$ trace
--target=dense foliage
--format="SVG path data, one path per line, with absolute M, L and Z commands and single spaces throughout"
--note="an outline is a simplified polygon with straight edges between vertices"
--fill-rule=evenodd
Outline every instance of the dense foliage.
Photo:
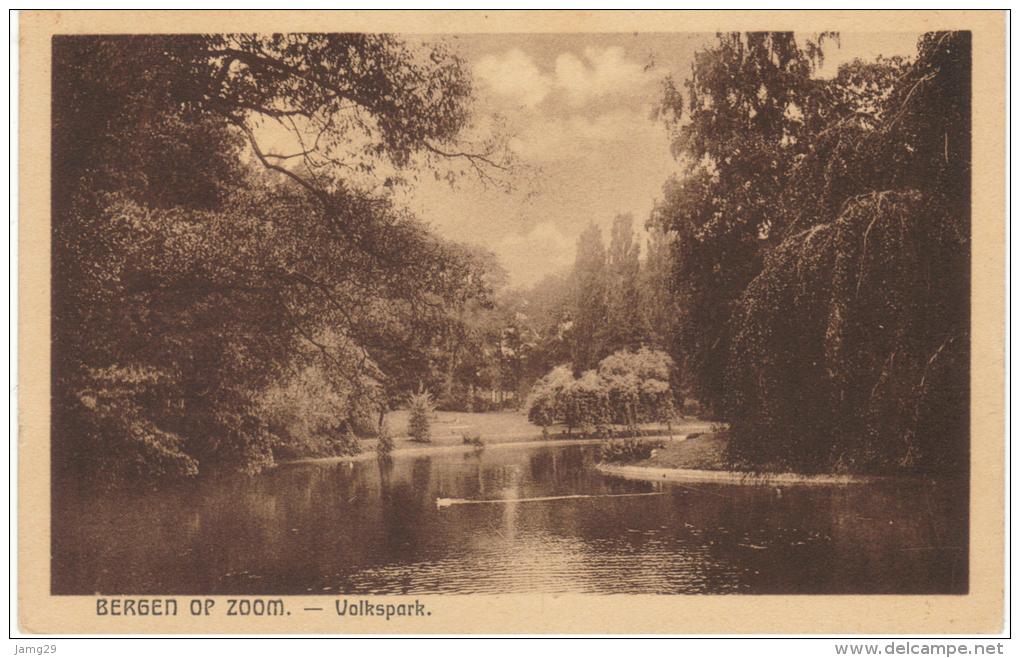
M 543 429 L 558 421 L 589 434 L 673 418 L 677 403 L 697 399 L 710 415 L 731 424 L 730 457 L 750 467 L 842 471 L 956 471 L 966 468 L 969 442 L 970 34 L 925 34 L 914 58 L 845 63 L 831 80 L 816 76 L 824 44 L 839 41 L 829 33 L 809 42 L 785 33 L 720 34 L 717 46 L 698 54 L 683 86 L 667 82 L 662 108 L 679 168 L 652 214 L 644 256 L 632 215 L 616 215 L 607 240 L 594 220 L 580 235 L 573 267 L 526 290 L 510 290 L 493 254 L 439 238 L 395 202 L 394 188 L 424 173 L 444 179 L 454 161 L 490 182 L 508 168 L 494 143 L 458 144 L 469 119 L 470 79 L 462 62 L 444 48 L 376 34 L 120 36 L 60 36 L 53 41 L 52 220 L 52 455 L 56 473 L 107 481 L 186 476 L 221 468 L 254 472 L 285 456 L 357 453 L 360 437 L 377 435 L 389 409 L 415 399 L 414 434 L 425 441 L 432 410 L 482 411 L 521 405 Z M 382 460 L 388 457 L 393 439 L 383 430 Z
M 410 412 L 408 433 L 413 441 L 424 443 L 431 442 L 431 424 L 434 411 L 433 401 L 430 392 L 424 391 L 411 396 L 409 403 Z
M 487 316 L 490 353 L 499 360 L 479 370 L 505 390 L 514 392 L 514 402 L 526 401 L 533 384 L 562 365 L 577 378 L 585 371 L 596 369 L 601 361 L 613 353 L 624 351 L 663 350 L 669 343 L 677 312 L 671 286 L 670 237 L 660 230 L 651 229 L 644 258 L 631 214 L 619 214 L 613 219 L 608 246 L 602 230 L 592 221 L 579 236 L 574 266 L 564 273 L 548 276 L 527 290 L 506 290 L 497 295 L 495 308 Z M 679 395 L 675 372 L 671 369 L 668 384 Z
M 355 432 L 371 434 L 391 401 L 436 376 L 437 349 L 463 307 L 491 294 L 491 258 L 437 238 L 393 202 L 387 191 L 416 153 L 428 158 L 467 158 L 484 167 L 486 155 L 444 154 L 466 121 L 470 85 L 458 59 L 439 48 L 406 44 L 387 35 L 57 36 L 53 43 L 53 466 L 59 473 L 108 481 L 187 475 L 220 467 L 255 472 L 281 455 L 359 451 Z M 297 152 L 275 153 L 261 144 L 269 123 L 284 131 Z
M 609 425 L 621 425 L 633 428 L 639 423 L 671 420 L 674 413 L 673 392 L 669 385 L 673 361 L 663 352 L 643 348 L 636 352 L 618 351 L 602 360 L 596 370 L 588 370 L 576 378 L 568 365 L 558 366 L 539 380 L 533 387 L 527 402 L 529 420 L 545 427 L 559 421 L 565 423 L 570 431 L 579 427 L 584 434 L 606 434 Z
M 394 439 L 385 421 L 379 429 L 376 446 L 376 454 L 378 462 L 383 466 L 391 465 L 392 461 L 392 455 L 395 445 Z
M 684 177 L 670 182 L 652 220 L 669 234 L 679 317 L 671 348 L 696 395 L 732 425 L 731 456 L 754 467 L 779 467 L 841 471 L 956 470 L 966 469 L 969 417 L 970 33 L 925 34 L 913 63 L 897 59 L 844 65 L 832 81 L 812 77 L 821 50 L 811 41 L 800 47 L 792 34 L 721 34 L 718 46 L 697 56 L 686 95 L 669 84 L 665 100 L 675 154 L 684 167 Z
M 660 442 L 642 441 L 630 437 L 609 439 L 600 443 L 598 453 L 598 461 L 602 463 L 632 463 L 648 459 L 652 456 L 654 451 L 662 448 L 664 444 Z

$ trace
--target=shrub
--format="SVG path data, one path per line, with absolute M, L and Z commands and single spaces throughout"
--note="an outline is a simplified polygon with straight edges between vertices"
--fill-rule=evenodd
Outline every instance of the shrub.
M 356 455 L 362 453 L 362 448 L 359 439 L 349 427 L 341 436 L 339 440 L 334 441 L 334 449 L 337 455 Z
M 512 400 L 501 403 L 494 402 L 487 396 L 477 391 L 473 391 L 461 384 L 455 384 L 450 392 L 441 396 L 435 403 L 435 409 L 441 411 L 463 413 L 483 413 L 501 410 L 509 406 L 513 406 Z
M 599 449 L 598 460 L 602 463 L 631 462 L 640 461 L 650 458 L 652 450 L 664 447 L 662 443 L 642 442 L 632 438 L 612 439 L 601 442 Z
M 433 399 L 430 393 L 426 392 L 414 394 L 410 397 L 410 408 L 409 433 L 411 440 L 422 443 L 431 443 L 431 418 L 434 412 Z
M 362 438 L 372 438 L 377 437 L 379 433 L 378 420 L 378 402 L 371 400 L 367 403 L 358 399 L 348 418 L 348 422 L 356 435 Z
M 544 427 L 552 424 L 563 417 L 568 388 L 572 386 L 574 378 L 569 366 L 562 365 L 555 368 L 535 383 L 526 403 L 529 421 Z
M 599 364 L 598 373 L 605 386 L 613 421 L 618 424 L 632 425 L 639 422 L 666 421 L 673 408 L 673 394 L 669 383 L 673 363 L 670 357 L 664 352 L 643 348 L 636 352 L 620 351 L 607 357 Z
M 689 398 L 685 398 L 683 404 L 681 412 L 683 416 L 692 416 L 696 417 L 701 415 L 703 411 L 700 402 L 694 399 Z
M 474 411 L 471 397 L 464 386 L 457 384 L 448 392 L 439 396 L 435 401 L 434 408 L 439 411 L 463 413 L 470 413 Z
M 463 437 L 463 445 L 469 445 L 481 448 L 485 446 L 479 434 L 471 435 L 465 434 Z
M 380 463 L 387 464 L 392 462 L 392 452 L 394 448 L 394 440 L 390 432 L 388 425 L 384 423 L 379 430 L 378 437 L 378 442 L 376 446 L 377 459 Z
M 669 383 L 673 362 L 664 352 L 643 348 L 636 352 L 620 351 L 609 356 L 600 363 L 598 370 L 590 370 L 575 379 L 568 366 L 558 366 L 535 384 L 527 402 L 529 420 L 543 427 L 547 427 L 558 421 L 566 422 L 569 430 L 579 426 L 584 433 L 606 437 L 611 433 L 609 425 L 613 423 L 628 426 L 630 433 L 635 435 L 637 423 L 653 421 L 670 422 L 675 414 L 672 391 Z
M 579 379 L 575 380 L 569 391 L 570 398 L 568 426 L 579 426 L 584 434 L 593 434 L 603 439 L 608 436 L 608 424 L 611 419 L 610 401 L 605 381 L 600 378 L 595 371 L 586 371 Z
M 259 398 L 259 408 L 271 432 L 279 438 L 273 449 L 279 457 L 286 458 L 356 454 L 361 450 L 356 437 L 372 437 L 376 432 L 372 417 L 379 405 L 376 387 L 366 378 L 351 386 L 346 386 L 331 379 L 326 371 L 316 367 L 306 367 L 262 392 Z

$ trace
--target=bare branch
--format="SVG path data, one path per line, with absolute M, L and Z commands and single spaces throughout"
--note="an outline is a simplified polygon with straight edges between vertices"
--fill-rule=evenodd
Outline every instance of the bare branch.
M 285 160 L 307 156 L 315 151 L 302 151 L 296 154 L 284 155 L 270 153 L 266 153 L 265 156 L 267 158 L 272 158 L 281 160 Z
M 323 191 L 300 176 L 277 164 L 270 162 L 260 148 L 252 130 L 241 121 L 233 121 L 247 136 L 256 156 L 265 167 L 284 175 L 296 182 L 311 193 L 327 207 L 329 205 L 327 196 Z
M 300 69 L 285 63 L 265 54 L 261 55 L 251 52 L 230 48 L 212 51 L 217 55 L 221 55 L 230 60 L 236 60 L 254 68 L 261 67 L 279 72 L 315 85 L 338 96 L 368 108 L 374 107 L 375 103 L 369 97 L 360 95 L 351 89 L 343 88 L 310 70 Z M 224 65 L 229 67 L 229 61 Z

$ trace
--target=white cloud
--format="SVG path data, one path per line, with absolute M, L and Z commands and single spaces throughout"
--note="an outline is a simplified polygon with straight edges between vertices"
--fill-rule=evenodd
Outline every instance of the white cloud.
M 598 98 L 634 90 L 643 86 L 651 80 L 650 76 L 646 76 L 641 65 L 628 61 L 624 50 L 618 46 L 601 50 L 590 48 L 584 49 L 584 62 L 572 53 L 564 53 L 557 58 L 555 68 L 556 74 L 555 85 L 566 92 L 569 99 L 574 105 L 582 105 Z
M 530 109 L 545 101 L 554 90 L 560 92 L 572 106 L 581 106 L 598 99 L 636 91 L 653 81 L 654 77 L 646 73 L 641 65 L 628 60 L 624 49 L 616 46 L 604 49 L 587 48 L 580 58 L 572 52 L 561 53 L 555 60 L 554 72 L 543 73 L 530 56 L 518 49 L 509 50 L 500 55 L 487 55 L 474 68 L 476 76 L 498 95 L 510 98 Z
M 512 144 L 514 151 L 527 160 L 553 161 L 589 156 L 594 151 L 600 150 L 613 143 L 656 143 L 665 139 L 660 126 L 649 119 L 647 111 L 618 110 L 593 117 L 578 115 L 560 118 L 550 118 L 533 121 L 525 127 Z
M 492 90 L 500 95 L 509 97 L 529 108 L 536 106 L 544 100 L 552 86 L 551 80 L 541 73 L 531 58 L 517 48 L 506 52 L 501 56 L 491 55 L 484 57 L 476 66 L 474 72 Z

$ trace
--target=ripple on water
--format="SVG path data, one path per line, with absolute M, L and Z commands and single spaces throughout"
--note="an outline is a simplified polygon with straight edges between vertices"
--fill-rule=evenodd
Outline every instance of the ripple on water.
M 967 591 L 967 483 L 935 485 L 781 487 L 705 484 L 696 487 L 631 481 L 604 475 L 593 469 L 592 447 L 564 446 L 481 451 L 467 459 L 458 454 L 417 455 L 397 459 L 382 471 L 376 462 L 299 464 L 254 478 L 211 480 L 161 491 L 72 496 L 56 501 L 53 550 L 54 593 L 182 594 L 585 593 L 929 593 Z M 473 500 L 555 498 L 541 501 L 435 506 L 438 498 Z M 653 496 L 608 497 L 636 493 L 659 493 Z

